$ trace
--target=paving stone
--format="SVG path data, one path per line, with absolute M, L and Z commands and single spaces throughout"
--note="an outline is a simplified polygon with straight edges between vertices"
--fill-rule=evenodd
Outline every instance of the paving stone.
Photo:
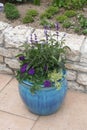
M 0 130 L 31 130 L 32 127 L 34 123 L 34 121 L 27 119 L 19 117 L 15 115 L 13 115 L 3 112 L 0 111 Z
M 22 116 L 23 117 L 35 120 L 37 120 L 38 116 L 33 114 L 30 112 L 29 111 L 24 104 L 21 99 L 19 95 L 18 88 L 18 83 L 16 79 L 13 79 L 6 87 L 0 95 L 0 110 L 4 111 L 18 115 Z
M 5 87 L 5 86 L 12 78 L 12 76 L 8 75 L 0 74 L 0 90 Z
M 68 91 L 67 95 L 65 99 L 65 101 L 62 105 L 62 106 L 57 113 L 53 114 L 54 115 L 44 116 L 40 117 L 38 121 L 36 123 L 33 129 L 31 130 L 86 130 L 87 128 L 87 94 L 82 93 L 73 91 Z M 45 128 L 47 129 L 42 129 Z

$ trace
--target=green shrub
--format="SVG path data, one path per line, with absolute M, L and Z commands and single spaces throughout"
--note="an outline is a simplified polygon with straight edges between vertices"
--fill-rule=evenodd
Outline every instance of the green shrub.
M 38 14 L 37 10 L 31 9 L 27 11 L 26 15 L 30 15 L 33 16 L 33 17 L 38 15 Z
M 57 16 L 56 19 L 58 22 L 63 23 L 64 21 L 68 19 L 68 17 L 64 15 L 59 15 L 61 16 Z
M 40 5 L 40 0 L 35 0 L 32 2 L 36 5 Z
M 65 21 L 63 24 L 64 29 L 65 28 L 68 28 L 73 24 L 69 21 Z
M 51 27 L 49 28 L 53 28 L 54 27 L 54 23 L 51 22 L 46 19 L 42 19 L 40 23 L 41 25 Z
M 20 15 L 18 10 L 14 4 L 10 3 L 6 3 L 4 8 L 5 14 L 7 18 L 13 20 L 11 19 L 15 19 L 19 18 Z
M 77 14 L 76 11 L 72 10 L 68 10 L 66 11 L 65 11 L 64 15 L 66 15 L 68 17 L 73 17 Z
M 29 23 L 30 23 L 34 21 L 33 17 L 30 15 L 31 16 L 27 15 L 23 18 L 23 23 L 26 23 L 24 24 Z
M 87 35 L 87 29 L 85 29 L 81 32 L 85 35 Z
M 41 19 L 46 18 L 50 19 L 52 16 L 58 12 L 58 7 L 50 6 L 45 10 L 45 12 L 40 15 L 40 17 Z
M 46 11 L 46 12 L 51 14 L 52 15 L 53 15 L 58 12 L 59 9 L 57 8 L 59 7 L 49 6 L 47 10 Z
M 53 16 L 49 13 L 45 13 L 47 12 L 43 13 L 40 15 L 40 19 L 44 19 L 45 18 L 49 19 Z
M 25 17 L 23 19 L 23 23 L 32 23 L 34 21 L 34 17 L 38 15 L 38 12 L 36 10 L 32 9 L 31 9 L 27 11 Z

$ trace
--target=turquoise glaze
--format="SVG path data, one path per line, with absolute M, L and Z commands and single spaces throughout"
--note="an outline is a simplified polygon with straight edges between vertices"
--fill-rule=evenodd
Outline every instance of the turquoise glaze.
M 32 94 L 30 91 L 30 87 L 32 86 L 32 83 L 25 81 L 24 82 L 19 84 L 19 92 L 21 97 L 23 101 L 32 113 L 34 113 L 40 115 L 47 115 L 55 113 L 60 107 L 63 101 L 66 94 L 67 88 L 67 81 L 64 77 L 60 82 L 62 83 L 62 85 L 60 89 L 61 90 L 56 89 L 56 87 L 44 88 L 43 88 L 35 93 L 36 94 Z

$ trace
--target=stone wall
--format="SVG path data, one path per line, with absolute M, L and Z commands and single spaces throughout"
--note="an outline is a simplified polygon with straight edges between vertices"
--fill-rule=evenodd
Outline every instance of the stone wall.
M 33 28 L 26 26 L 22 25 L 14 27 L 13 27 L 9 24 L 2 22 L 0 22 L 0 73 L 15 74 L 15 71 L 18 67 L 19 69 L 19 64 L 16 58 L 14 57 L 20 52 L 21 52 L 23 48 L 21 47 L 19 47 L 29 41 L 30 37 L 30 33 L 33 29 Z M 87 92 L 87 41 L 86 37 L 82 35 L 80 36 L 72 34 L 67 34 L 66 32 L 66 38 L 65 36 L 66 43 L 71 49 L 70 53 L 69 51 L 68 53 L 66 57 L 67 57 L 67 61 L 66 65 L 67 71 L 68 87 L 72 89 L 81 90 L 79 91 Z M 37 29 L 35 31 L 38 36 L 39 40 L 40 39 L 44 38 L 44 35 L 43 30 Z M 61 32 L 59 38 L 61 38 L 64 34 L 64 32 Z

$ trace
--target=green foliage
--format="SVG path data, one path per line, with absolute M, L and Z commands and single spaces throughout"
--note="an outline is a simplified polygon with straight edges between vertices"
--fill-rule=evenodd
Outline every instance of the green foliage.
M 31 16 L 26 15 L 23 19 L 23 23 L 26 24 L 26 23 L 30 23 L 34 22 L 34 20 L 32 16 L 30 15 Z
M 87 29 L 85 29 L 81 32 L 85 35 L 87 35 Z
M 64 7 L 68 9 L 80 9 L 84 7 L 86 4 L 87 6 L 87 0 L 53 0 L 53 4 L 58 6 L 59 7 Z
M 77 18 L 77 24 L 75 28 L 74 27 L 75 32 L 77 32 L 79 34 L 83 34 L 87 35 L 87 18 L 85 17 L 83 16 L 85 15 L 79 14 Z
M 49 19 L 58 12 L 59 8 L 58 10 L 58 7 L 50 6 L 45 10 L 45 12 L 41 14 L 40 18 L 42 19 L 43 18 L 48 18 Z
M 62 23 L 69 18 L 65 15 L 58 15 L 60 16 L 56 16 L 56 20 L 61 23 Z
M 40 0 L 35 0 L 32 2 L 36 5 L 40 5 Z
M 64 15 L 66 15 L 68 17 L 72 17 L 76 16 L 77 12 L 76 14 L 76 11 L 72 10 L 68 10 L 66 11 L 65 11 Z
M 38 14 L 37 10 L 31 9 L 29 9 L 26 14 L 26 15 L 30 15 L 33 16 L 33 17 L 38 15 Z
M 45 18 L 49 19 L 54 15 L 52 15 L 49 13 L 45 12 L 40 15 L 40 19 L 44 19 Z
M 15 19 L 19 18 L 20 15 L 18 10 L 15 5 L 10 3 L 6 3 L 4 8 L 5 14 L 7 18 L 12 20 Z
M 53 23 L 49 21 L 47 20 L 49 19 L 42 19 L 40 23 L 41 25 L 46 26 L 50 26 L 48 27 L 53 28 L 54 27 L 54 23 Z
M 71 22 L 66 20 L 63 24 L 64 29 L 65 28 L 69 28 L 72 24 Z
M 34 17 L 38 15 L 38 12 L 36 10 L 32 9 L 31 9 L 27 11 L 25 17 L 23 19 L 23 23 L 29 23 L 34 22 Z
M 41 89 L 41 86 L 37 87 L 37 84 L 42 84 L 44 87 L 44 82 L 47 81 L 49 81 L 52 85 L 52 82 L 55 82 L 56 87 L 60 86 L 61 85 L 57 84 L 58 77 L 60 80 L 63 76 L 62 70 L 65 69 L 65 59 L 66 51 L 68 47 L 66 46 L 64 46 L 64 35 L 59 42 L 58 37 L 58 29 L 57 32 L 55 34 L 51 34 L 46 28 L 44 31 L 46 37 L 40 41 L 38 42 L 36 34 L 33 32 L 32 31 L 30 35 L 31 43 L 27 43 L 23 45 L 24 49 L 22 53 L 21 53 L 17 56 L 19 59 L 20 64 L 20 68 L 17 72 L 17 76 L 16 76 L 19 82 L 22 82 L 23 80 L 27 80 L 33 83 L 33 85 L 31 89 L 32 94 L 33 93 L 37 90 Z M 32 70 L 32 73 L 30 73 L 30 70 Z M 54 78 L 55 76 L 55 80 Z

